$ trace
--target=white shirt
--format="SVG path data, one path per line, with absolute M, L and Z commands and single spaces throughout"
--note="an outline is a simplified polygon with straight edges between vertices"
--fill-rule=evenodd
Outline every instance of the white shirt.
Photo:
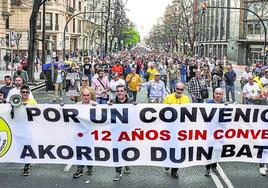
M 94 101 L 90 100 L 89 104 L 87 105 L 93 105 L 91 106 L 96 105 L 98 104 L 98 103 Z M 81 102 L 77 102 L 76 104 L 84 104 L 83 101 L 79 101 Z
M 16 88 L 14 88 L 10 90 L 6 99 L 7 102 L 9 102 L 11 96 L 16 94 L 20 95 L 20 89 L 19 89 L 15 87 Z M 29 97 L 30 99 L 34 99 L 34 98 L 31 91 L 30 92 Z
M 249 77 L 253 75 L 252 74 L 251 72 L 246 73 L 248 72 L 244 72 L 241 77 L 245 79 L 246 80 L 248 80 Z
M 268 84 L 268 79 L 264 77 L 263 76 L 260 80 L 261 84 L 263 85 Z M 267 85 L 263 87 L 266 92 L 268 91 L 268 85 Z
M 254 82 L 253 86 L 252 84 L 251 86 L 248 82 L 243 88 L 243 92 L 247 98 L 251 98 L 259 95 L 260 91 L 261 91 L 260 88 L 257 83 Z
M 213 63 L 209 63 L 209 68 L 211 73 L 214 69 L 215 67 L 215 64 Z
M 111 93 L 111 98 L 112 100 L 115 99 L 116 95 L 115 91 L 116 93 L 116 86 L 120 85 L 124 85 L 125 87 L 125 80 L 124 80 L 120 78 L 120 79 L 116 81 L 113 79 L 110 81 L 110 87 L 112 92 Z

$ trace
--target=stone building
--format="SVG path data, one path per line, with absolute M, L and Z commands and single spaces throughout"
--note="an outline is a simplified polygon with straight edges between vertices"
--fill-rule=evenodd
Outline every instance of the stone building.
M 6 35 L 8 31 L 8 27 L 9 17 L 11 14 L 11 1 L 9 0 L 0 0 L 0 67 L 1 69 L 5 67 L 5 64 L 4 57 L 6 54 L 6 52 L 10 50 L 9 43 L 9 42 L 6 37 Z
M 202 13 L 201 4 L 204 1 L 198 1 L 200 7 L 199 11 L 199 34 L 195 43 L 195 53 L 196 53 L 202 56 L 211 57 L 215 57 L 218 59 L 223 59 L 225 55 L 228 60 L 236 61 L 237 57 L 238 49 L 237 40 L 239 36 L 239 11 L 233 11 L 229 9 L 215 8 L 207 8 L 205 12 L 206 13 Z M 208 0 L 207 3 L 208 6 L 223 7 L 240 7 L 239 1 L 233 0 Z
M 56 52 L 57 56 L 62 57 L 63 42 L 65 42 L 66 53 L 71 56 L 75 55 L 81 56 L 82 52 L 87 54 L 91 50 L 96 50 L 98 46 L 96 44 L 100 37 L 99 27 L 100 21 L 100 17 L 97 13 L 92 17 L 88 14 L 80 13 L 87 11 L 98 11 L 100 8 L 100 0 L 49 0 L 46 2 L 45 21 L 45 35 L 47 56 L 51 56 L 52 52 Z M 9 22 L 9 27 L 22 37 L 18 42 L 18 46 L 14 50 L 21 55 L 27 51 L 28 45 L 29 21 L 32 9 L 32 0 L 23 0 L 20 6 L 13 5 L 13 13 L 10 17 Z M 37 47 L 37 56 L 41 57 L 42 45 L 41 39 L 42 39 L 43 11 L 43 7 L 41 6 L 38 16 L 36 25 L 37 29 L 36 43 Z M 66 35 L 65 39 L 63 39 L 63 34 L 65 25 L 69 19 L 71 19 L 67 26 Z M 92 37 L 98 38 L 93 40 Z

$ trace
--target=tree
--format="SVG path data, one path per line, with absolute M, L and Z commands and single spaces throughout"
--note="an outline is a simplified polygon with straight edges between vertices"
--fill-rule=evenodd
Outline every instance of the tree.
M 36 25 L 39 9 L 40 11 L 40 7 L 48 0 L 34 0 L 33 3 L 32 11 L 29 22 L 29 35 L 28 54 L 28 60 L 27 58 L 28 66 L 28 70 L 27 70 L 29 77 L 29 82 L 31 83 L 35 83 L 34 72 L 34 63 L 36 47 Z
M 123 42 L 125 46 L 130 46 L 134 44 L 138 44 L 136 43 L 140 42 L 140 36 L 138 31 L 133 27 L 128 27 L 130 28 L 124 28 L 123 32 L 122 33 L 123 35 L 122 36 Z
M 156 48 L 164 50 L 168 52 L 172 51 L 173 53 L 174 51 L 178 52 L 179 47 L 179 43 L 185 47 L 186 42 L 190 46 L 190 50 L 193 54 L 194 46 L 194 42 L 198 36 L 205 28 L 200 26 L 201 22 L 198 18 L 198 11 L 197 7 L 198 7 L 197 1 L 193 0 L 186 1 L 184 0 L 174 0 L 172 4 L 166 8 L 166 12 L 164 16 L 160 22 L 153 28 L 147 41 L 148 42 Z M 186 49 L 184 47 L 182 52 L 186 53 Z

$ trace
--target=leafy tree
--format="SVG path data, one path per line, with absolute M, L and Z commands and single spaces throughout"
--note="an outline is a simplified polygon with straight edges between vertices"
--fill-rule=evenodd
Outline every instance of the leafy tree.
M 140 36 L 138 31 L 133 27 L 128 27 L 130 28 L 125 28 L 122 33 L 123 37 L 123 42 L 125 46 L 130 46 L 134 44 L 138 44 L 136 43 L 140 42 Z

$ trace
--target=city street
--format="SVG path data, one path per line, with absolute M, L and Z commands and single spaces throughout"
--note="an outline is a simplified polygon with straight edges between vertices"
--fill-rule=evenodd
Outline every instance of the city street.
M 0 188 L 178 188 L 268 188 L 268 51 L 268 1 L 218 0 L 56 0 L 1 0 L 0 5 L 0 100 L 2 107 L 0 115 Z M 91 166 L 80 165 L 93 165 L 93 174 Z
M 179 169 L 179 176 L 178 180 L 171 178 L 170 174 L 165 172 L 164 168 L 147 166 L 131 167 L 131 174 L 124 174 L 122 178 L 119 182 L 114 182 L 112 179 L 115 173 L 113 167 L 94 167 L 94 173 L 91 177 L 86 174 L 78 179 L 73 179 L 72 174 L 76 171 L 76 166 L 70 165 L 41 165 L 37 164 L 33 165 L 30 176 L 26 177 L 22 176 L 22 172 L 23 164 L 14 164 L 0 163 L 0 173 L 2 177 L 0 181 L 1 188 L 17 188 L 19 183 L 21 188 L 36 187 L 63 187 L 67 188 L 76 187 L 128 187 L 130 188 L 143 187 L 153 188 L 158 187 L 235 187 L 266 187 L 268 182 L 268 177 L 263 177 L 259 175 L 258 168 L 258 164 L 242 163 L 231 163 L 220 163 L 219 167 L 220 173 L 220 177 L 212 174 L 211 177 L 204 177 L 205 167 L 200 166 Z M 54 103 L 50 101 L 53 97 L 53 91 L 46 92 L 44 87 L 33 92 L 35 99 L 40 103 Z M 145 103 L 147 99 L 146 96 L 146 90 L 144 87 L 138 94 L 139 103 Z M 236 81 L 236 96 L 237 102 L 241 102 L 241 91 L 239 81 Z M 242 73 L 243 68 L 236 66 L 235 70 L 239 78 Z M 64 103 L 73 103 L 64 95 L 63 100 Z

